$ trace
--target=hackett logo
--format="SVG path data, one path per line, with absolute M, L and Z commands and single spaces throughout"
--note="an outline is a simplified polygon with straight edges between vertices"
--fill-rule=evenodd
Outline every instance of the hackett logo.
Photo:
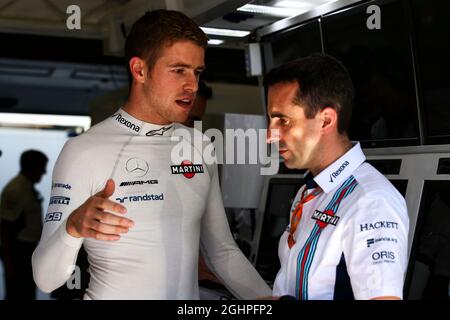
M 140 131 L 140 127 L 139 126 L 134 124 L 121 116 L 121 115 L 117 113 L 112 116 L 118 122 L 132 130 L 133 130 L 138 133 Z
M 361 224 L 360 226 L 360 230 L 361 232 L 365 231 L 381 229 L 398 229 L 398 224 L 397 222 L 383 221 L 379 221 L 374 223 L 369 223 Z
M 333 183 L 334 181 L 333 177 L 334 178 L 337 178 L 344 170 L 349 164 L 349 162 L 347 161 L 345 161 L 338 170 L 330 174 L 330 182 Z

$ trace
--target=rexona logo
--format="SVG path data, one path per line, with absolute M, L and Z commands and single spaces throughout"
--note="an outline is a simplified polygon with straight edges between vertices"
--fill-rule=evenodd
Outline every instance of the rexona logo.
M 133 130 L 138 133 L 140 131 L 140 127 L 139 126 L 134 124 L 130 121 L 129 121 L 121 116 L 120 114 L 114 114 L 112 117 L 118 122 L 132 130 Z
M 196 173 L 204 173 L 203 165 L 201 164 L 191 164 L 193 163 L 187 160 L 183 160 L 185 161 L 182 161 L 181 165 L 177 165 L 171 166 L 172 175 L 173 174 L 183 174 L 186 178 L 190 179 L 194 177 Z
M 390 251 L 381 251 L 379 252 L 374 252 L 372 255 L 372 259 L 374 262 L 374 264 L 376 264 L 384 262 L 391 263 L 395 263 L 395 256 L 394 252 Z
M 127 196 L 120 198 L 121 197 L 115 199 L 121 203 L 130 202 L 152 201 L 160 201 L 164 200 L 164 196 L 162 192 L 160 195 L 150 194 L 141 195 L 135 196 Z
M 379 222 L 362 224 L 361 223 L 360 228 L 361 232 L 365 231 L 381 229 L 398 229 L 398 224 L 397 222 L 381 221 L 377 221 Z
M 55 204 L 59 204 L 68 205 L 70 201 L 70 198 L 62 196 L 54 196 L 50 198 L 50 205 Z
M 333 177 L 334 178 L 337 178 L 342 172 L 349 164 L 349 162 L 347 161 L 345 161 L 338 170 L 330 174 L 330 182 L 333 183 L 334 181 Z
M 50 212 L 52 213 L 47 213 L 45 217 L 45 222 L 56 221 L 60 221 L 62 216 L 62 212 Z
M 333 212 L 330 210 L 323 212 L 317 210 L 312 214 L 312 219 L 317 220 L 320 228 L 324 228 L 325 226 L 330 224 L 336 226 L 340 218 L 339 216 L 335 216 Z
M 148 185 L 158 184 L 158 180 L 148 180 L 144 181 L 136 181 L 122 182 L 120 183 L 120 187 L 132 186 L 137 185 L 141 185 L 150 184 Z

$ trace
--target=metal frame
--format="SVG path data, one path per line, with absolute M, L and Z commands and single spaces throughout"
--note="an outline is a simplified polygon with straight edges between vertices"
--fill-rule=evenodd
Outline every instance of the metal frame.
M 266 27 L 262 28 L 256 32 L 256 37 L 258 41 L 263 37 L 290 27 L 296 25 L 332 12 L 338 10 L 339 10 L 357 3 L 364 2 L 361 0 L 342 0 L 323 5 L 318 7 L 303 14 L 293 17 L 281 20 L 274 23 Z

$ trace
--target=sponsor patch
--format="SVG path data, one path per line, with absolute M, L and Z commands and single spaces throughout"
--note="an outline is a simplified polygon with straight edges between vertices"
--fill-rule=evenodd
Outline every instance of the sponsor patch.
M 311 218 L 317 221 L 318 221 L 318 226 L 322 228 L 330 224 L 334 226 L 336 226 L 340 218 L 339 216 L 335 216 L 333 212 L 330 210 L 323 212 L 317 210 L 316 209 Z
M 191 164 L 193 163 L 187 160 L 183 160 L 185 161 L 182 161 L 181 165 L 175 165 L 171 166 L 171 170 L 172 174 L 183 174 L 187 179 L 191 179 L 192 178 L 198 173 L 204 173 L 204 169 L 202 164 Z
M 119 186 L 122 187 L 132 186 L 137 185 L 143 185 L 147 184 L 151 185 L 158 184 L 158 180 L 148 180 L 144 181 L 133 181 L 121 182 Z
M 47 213 L 45 217 L 45 222 L 58 221 L 60 221 L 62 216 L 62 212 L 50 212 L 52 213 Z
M 372 258 L 373 264 L 386 263 L 395 263 L 396 259 L 394 252 L 390 251 L 382 251 L 378 252 L 374 252 L 372 255 Z
M 54 196 L 50 198 L 50 200 L 49 204 L 51 205 L 55 204 L 59 204 L 68 205 L 70 202 L 70 198 L 62 196 Z
M 381 229 L 398 229 L 398 224 L 397 222 L 383 221 L 379 221 L 374 223 L 369 223 L 361 224 L 360 226 L 360 230 L 361 232 L 366 231 Z
M 388 237 L 383 237 L 379 238 L 373 238 L 367 239 L 367 247 L 371 247 L 370 246 L 379 242 L 392 242 L 397 243 L 398 241 L 397 239 Z
M 123 117 L 118 113 L 111 116 L 118 122 L 128 128 L 138 133 L 139 133 L 140 129 L 141 128 L 137 125 L 136 125 L 130 121 L 129 121 Z
M 72 186 L 71 188 L 71 185 L 62 183 L 53 183 L 52 185 L 52 189 L 57 188 L 61 188 L 69 190 L 71 190 Z
M 160 201 L 164 200 L 164 194 L 162 193 L 158 195 L 152 194 L 147 194 L 143 195 L 129 196 L 115 198 L 117 199 L 115 200 L 121 202 L 119 203 L 132 202 L 151 201 Z
M 140 158 L 131 158 L 127 160 L 126 165 L 126 169 L 128 173 L 135 177 L 141 177 L 148 173 L 149 168 L 148 163 L 144 160 Z

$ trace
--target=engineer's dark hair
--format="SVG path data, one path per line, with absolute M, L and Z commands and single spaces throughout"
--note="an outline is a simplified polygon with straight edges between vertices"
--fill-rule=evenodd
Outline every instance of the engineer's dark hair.
M 303 106 L 307 118 L 311 119 L 320 111 L 327 107 L 335 109 L 338 115 L 338 132 L 342 134 L 346 133 L 348 128 L 352 112 L 354 95 L 354 87 L 350 76 L 344 65 L 338 60 L 331 56 L 323 54 L 313 54 L 307 57 L 298 59 L 280 66 L 271 70 L 264 78 L 264 86 L 269 87 L 276 84 L 286 82 L 298 82 L 299 88 L 294 103 Z
M 21 154 L 20 163 L 20 171 L 21 173 L 34 171 L 34 170 L 39 169 L 47 164 L 48 160 L 47 156 L 43 153 L 39 151 L 35 150 L 26 150 Z
M 126 39 L 125 48 L 125 55 L 127 70 L 129 75 L 130 85 L 132 80 L 131 72 L 129 68 L 129 62 L 131 58 L 138 57 L 146 61 L 150 72 L 164 48 L 171 45 L 175 42 L 185 40 L 190 41 L 205 49 L 207 46 L 208 38 L 195 22 L 183 13 L 177 11 L 161 9 L 147 12 L 134 23 Z

